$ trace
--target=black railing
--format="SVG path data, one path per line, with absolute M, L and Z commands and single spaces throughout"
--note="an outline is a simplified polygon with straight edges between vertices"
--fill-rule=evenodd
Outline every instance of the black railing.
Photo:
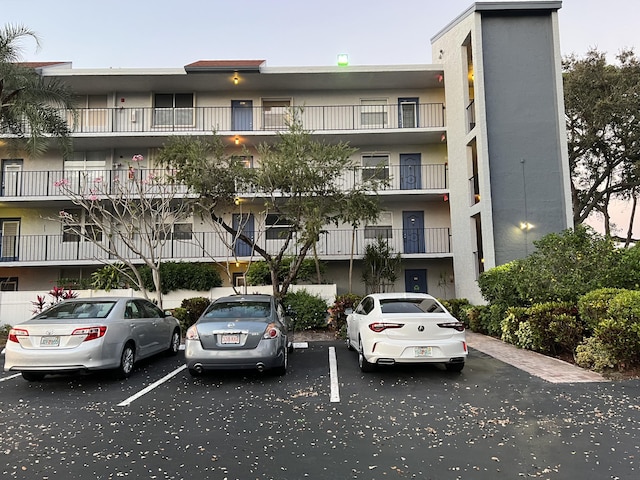
M 116 259 L 108 250 L 91 241 L 72 235 L 28 235 L 12 236 L 0 236 L 0 263 L 85 262 L 89 263 Z M 231 261 L 253 256 L 245 243 L 238 241 L 234 243 L 232 237 L 225 234 L 223 238 L 216 232 L 195 232 L 191 234 L 180 233 L 175 237 L 170 236 L 156 252 L 156 256 L 169 260 L 202 261 L 210 258 L 219 261 Z M 387 242 L 394 251 L 402 254 L 443 255 L 451 253 L 449 228 L 425 228 L 408 230 L 384 229 Z M 316 250 L 321 258 L 347 259 L 351 256 L 352 230 L 332 230 L 321 236 L 316 245 Z M 265 231 L 256 231 L 249 234 L 260 246 L 270 252 L 278 252 L 283 244 L 283 239 L 268 239 Z M 356 231 L 353 255 L 360 258 L 365 252 L 365 247 L 376 240 L 375 236 L 361 229 Z M 140 261 L 140 254 L 130 250 L 115 236 L 111 240 L 120 254 L 129 259 Z M 286 255 L 296 255 L 298 251 L 297 242 L 293 241 Z M 142 237 L 134 243 L 139 245 L 143 253 L 147 251 Z M 105 247 L 109 245 L 106 239 L 101 245 Z M 231 249 L 226 245 L 232 245 Z
M 68 170 L 26 171 L 6 171 L 2 173 L 2 180 L 0 195 L 5 198 L 46 197 L 65 197 L 65 190 L 78 195 L 87 195 L 98 191 L 108 194 L 126 191 L 126 182 L 153 182 L 159 185 L 164 185 L 164 180 L 170 172 L 163 169 L 127 168 L 129 166 L 122 166 L 112 169 L 77 171 Z M 360 167 L 347 171 L 339 181 L 341 188 L 347 189 L 372 176 L 389 181 L 380 187 L 382 191 L 397 191 L 418 190 L 423 191 L 442 190 L 447 188 L 447 164 L 424 164 L 408 167 L 394 165 L 372 169 Z M 173 184 L 176 193 L 184 194 L 188 193 L 185 185 Z
M 180 108 L 129 107 L 125 108 L 76 108 L 74 116 L 70 110 L 60 110 L 60 116 L 67 120 L 73 134 L 84 134 L 182 132 L 249 132 L 282 131 L 286 130 L 291 116 L 289 107 L 202 107 Z M 443 103 L 414 104 L 412 109 L 405 104 L 400 107 L 394 104 L 386 105 L 351 105 L 305 106 L 299 114 L 304 129 L 315 132 L 330 131 L 345 131 L 418 128 L 423 129 L 443 128 L 445 124 L 445 108 Z M 28 124 L 22 127 L 28 132 Z

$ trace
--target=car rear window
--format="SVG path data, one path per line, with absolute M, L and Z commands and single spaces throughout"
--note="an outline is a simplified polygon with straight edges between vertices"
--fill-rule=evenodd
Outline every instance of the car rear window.
M 269 316 L 271 311 L 271 304 L 268 302 L 255 302 L 247 301 L 245 302 L 216 302 L 211 305 L 205 313 L 204 318 L 210 319 L 221 318 L 263 318 Z
M 382 314 L 383 313 L 441 313 L 445 311 L 436 301 L 429 299 L 404 299 L 400 300 L 396 299 L 380 300 Z
M 33 318 L 40 319 L 65 319 L 94 318 L 106 318 L 115 304 L 115 301 L 104 301 L 102 302 L 77 302 L 61 303 L 52 307 Z

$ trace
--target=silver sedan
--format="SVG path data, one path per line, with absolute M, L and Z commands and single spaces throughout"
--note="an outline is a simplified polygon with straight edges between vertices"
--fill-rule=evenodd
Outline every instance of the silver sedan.
M 180 326 L 178 320 L 149 301 L 141 298 L 95 297 L 67 300 L 57 304 L 27 321 L 13 327 L 10 331 L 6 347 L 4 371 L 22 371 L 22 376 L 29 381 L 41 380 L 46 374 L 107 369 L 114 370 L 121 379 L 129 376 L 136 361 L 164 351 L 174 355 L 179 351 L 181 337 Z

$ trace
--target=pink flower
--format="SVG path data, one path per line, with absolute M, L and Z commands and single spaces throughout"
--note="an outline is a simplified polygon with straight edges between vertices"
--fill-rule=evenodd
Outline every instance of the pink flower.
M 66 186 L 70 184 L 69 180 L 64 178 L 54 182 L 54 186 L 57 187 Z
M 103 177 L 98 177 L 94 179 L 94 183 L 101 183 L 103 181 Z
M 140 162 L 144 160 L 144 159 L 143 155 L 139 154 L 137 154 L 133 156 L 132 159 L 133 162 Z
M 93 194 L 88 197 L 90 201 L 96 201 L 98 197 L 94 194 Z

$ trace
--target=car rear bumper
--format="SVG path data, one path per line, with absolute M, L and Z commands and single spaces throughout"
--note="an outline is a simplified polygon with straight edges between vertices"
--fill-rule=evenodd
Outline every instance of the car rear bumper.
M 460 339 L 417 343 L 408 343 L 404 341 L 395 341 L 387 339 L 376 339 L 368 343 L 364 342 L 364 351 L 366 359 L 372 363 L 384 363 L 388 364 L 395 363 L 459 363 L 464 362 L 468 354 L 465 341 Z
M 81 370 L 93 370 L 115 368 L 119 365 L 120 360 L 114 344 L 105 344 L 98 342 L 94 345 L 84 344 L 72 349 L 49 350 L 45 349 L 25 349 L 16 344 L 7 342 L 4 367 L 4 371 L 55 372 Z M 113 350 L 112 354 L 105 350 Z
M 226 349 L 204 350 L 199 340 L 185 340 L 185 357 L 187 368 L 192 369 L 198 369 L 202 371 L 211 370 L 236 369 L 243 369 L 266 370 L 278 367 L 283 364 L 286 347 L 284 343 L 271 340 L 261 341 L 255 349 Z

